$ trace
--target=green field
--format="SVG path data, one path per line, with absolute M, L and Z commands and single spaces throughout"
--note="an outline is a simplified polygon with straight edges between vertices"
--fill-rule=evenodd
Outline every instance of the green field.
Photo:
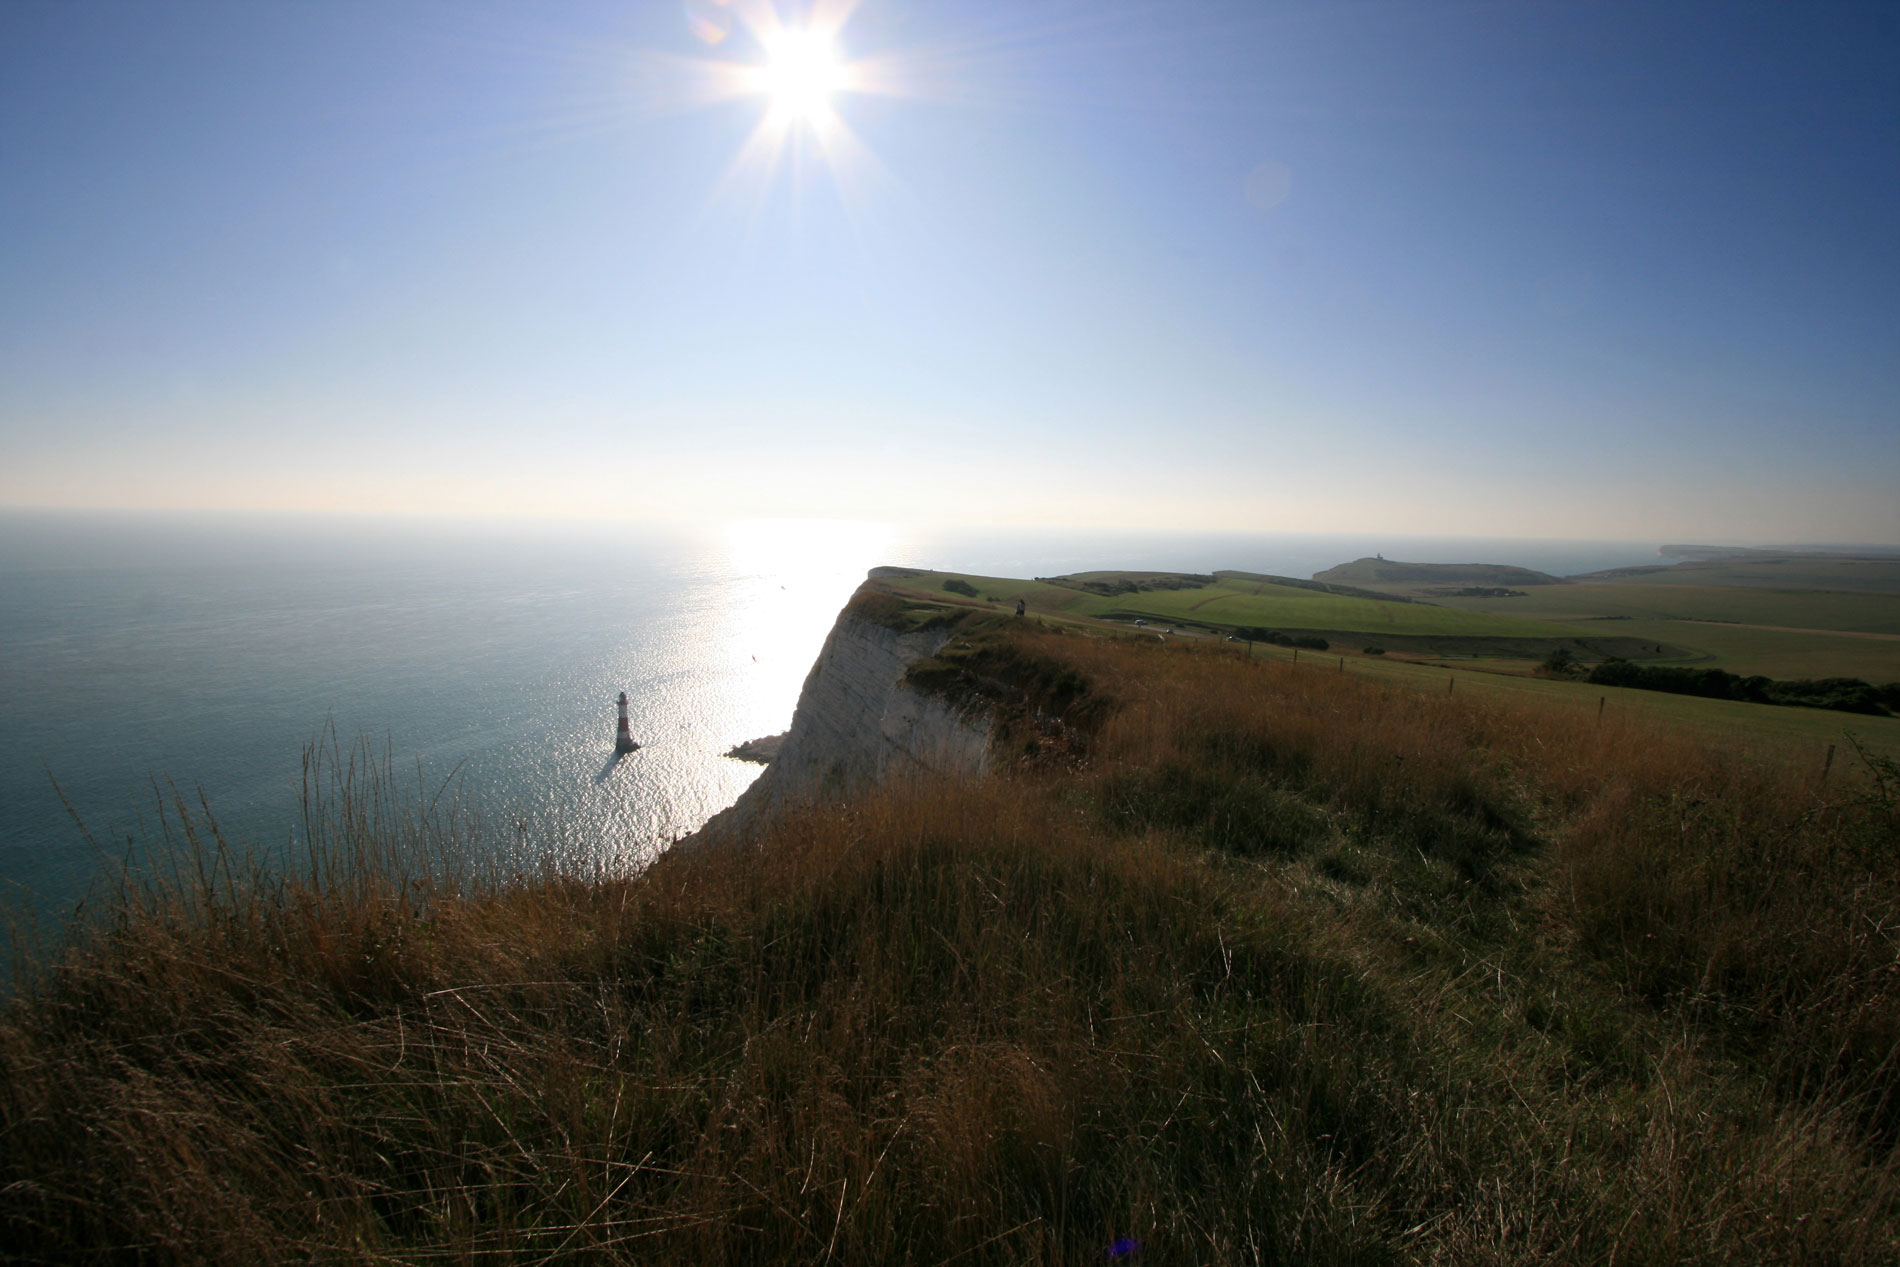
M 1900 595 L 1819 590 L 1777 589 L 1743 585 L 1663 585 L 1619 581 L 1578 583 L 1536 588 L 1514 598 L 1440 598 L 1432 600 L 1460 610 L 1549 620 L 1566 629 L 1579 627 L 1653 641 L 1694 652 L 1679 662 L 1779 678 L 1855 677 L 1876 683 L 1900 680 Z
M 984 596 L 1010 603 L 1021 597 L 1032 611 L 1073 616 L 1143 618 L 1168 622 L 1204 623 L 1216 626 L 1258 626 L 1281 630 L 1378 635 L 1444 635 L 1466 637 L 1530 638 L 1599 637 L 1619 636 L 1619 630 L 1553 624 L 1546 620 L 1445 606 L 1356 598 L 1289 586 L 1224 578 L 1204 587 L 1102 596 L 1064 585 L 943 572 L 924 572 L 895 582 L 942 598 L 945 580 L 964 580 Z M 1148 574 L 1099 572 L 1077 574 L 1076 581 L 1103 580 Z
M 1743 625 L 1663 620 L 1618 620 L 1600 622 L 1605 629 L 1681 647 L 1694 647 L 1710 658 L 1692 663 L 1697 667 L 1719 667 L 1743 675 L 1759 674 L 1779 679 L 1794 679 L 1850 676 L 1878 684 L 1900 680 L 1900 639 L 1820 630 L 1776 630 Z
M 1446 691 L 1449 679 L 1456 678 L 1452 691 L 1515 701 L 1531 701 L 1574 712 L 1579 726 L 1594 725 L 1600 699 L 1607 717 L 1619 712 L 1689 734 L 1717 746 L 1756 750 L 1795 764 L 1812 764 L 1818 769 L 1830 744 L 1837 746 L 1836 765 L 1853 760 L 1848 737 L 1853 735 L 1869 752 L 1900 760 L 1900 718 L 1867 716 L 1827 710 L 1718 700 L 1462 668 L 1458 669 L 1350 654 L 1339 656 L 1305 651 L 1299 658 L 1317 672 L 1340 671 L 1381 678 L 1431 691 Z M 1294 653 L 1281 648 L 1258 646 L 1252 649 L 1255 655 L 1290 661 Z
M 1512 597 L 1457 597 L 1447 592 L 1471 583 L 1473 574 L 1488 574 L 1487 568 L 1362 561 L 1321 574 L 1343 576 L 1385 593 L 1419 598 L 1457 610 L 1549 622 L 1565 631 L 1584 627 L 1600 637 L 1621 636 L 1662 648 L 1653 659 L 1779 678 L 1855 677 L 1879 684 L 1900 679 L 1900 555 L 1761 552 L 1647 568 L 1614 569 L 1552 585 L 1511 585 L 1522 592 Z
M 1711 621 L 1789 628 L 1900 635 L 1900 595 L 1803 589 L 1773 589 L 1756 586 L 1668 585 L 1622 581 L 1575 583 L 1529 589 L 1519 598 L 1435 598 L 1431 601 L 1461 610 L 1570 622 L 1605 616 L 1626 616 L 1639 619 Z
M 1135 613 L 1157 620 L 1394 635 L 1443 633 L 1469 636 L 1632 637 L 1697 648 L 1709 658 L 1697 663 L 1778 677 L 1855 676 L 1878 682 L 1900 680 L 1900 642 L 1839 633 L 1774 631 L 1738 625 L 1630 619 L 1567 622 L 1505 615 L 1487 608 L 1523 611 L 1524 599 L 1443 600 L 1446 606 L 1378 602 L 1265 583 L 1226 581 L 1196 589 L 1160 590 L 1105 597 L 1046 582 L 940 572 L 918 572 L 886 582 L 940 600 L 953 598 L 941 589 L 944 580 L 963 580 L 983 598 L 1008 606 L 1022 597 L 1031 613 L 1085 621 Z M 1744 703 L 1529 677 L 1534 660 L 1498 661 L 1457 669 L 1347 651 L 1343 656 L 1302 652 L 1302 664 L 1375 676 L 1438 691 L 1455 675 L 1458 690 L 1575 710 L 1580 725 L 1594 724 L 1598 702 L 1716 744 L 1769 750 L 1793 763 L 1820 763 L 1829 744 L 1837 746 L 1837 761 L 1849 760 L 1847 734 L 1854 734 L 1872 752 L 1900 759 L 1900 718 L 1864 716 L 1826 710 Z M 1619 594 L 1623 585 L 1558 585 L 1535 593 L 1541 601 L 1572 591 L 1605 592 L 1628 608 L 1640 610 L 1640 595 Z M 1752 598 L 1779 601 L 1773 592 L 1731 590 L 1742 611 Z M 1259 645 L 1253 654 L 1291 660 L 1289 650 Z M 1822 594 L 1808 597 L 1900 601 L 1884 596 Z M 1082 580 L 1147 574 L 1089 573 Z M 1589 610 L 1573 600 L 1568 610 Z
M 1665 585 L 1699 585 L 1729 587 L 1753 587 L 1900 594 L 1900 557 L 1836 556 L 1821 554 L 1791 554 L 1786 556 L 1693 562 L 1646 571 L 1615 570 L 1625 574 L 1605 577 L 1623 583 Z

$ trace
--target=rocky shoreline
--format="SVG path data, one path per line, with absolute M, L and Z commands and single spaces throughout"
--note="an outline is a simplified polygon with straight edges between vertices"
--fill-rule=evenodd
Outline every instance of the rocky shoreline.
M 730 749 L 725 755 L 731 758 L 768 765 L 777 757 L 788 732 L 782 732 L 744 742 Z

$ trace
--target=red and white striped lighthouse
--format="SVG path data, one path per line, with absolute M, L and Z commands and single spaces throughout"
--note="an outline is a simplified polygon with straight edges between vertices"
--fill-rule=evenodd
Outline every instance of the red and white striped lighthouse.
M 636 750 L 638 746 L 632 739 L 630 734 L 627 695 L 622 690 L 618 697 L 618 711 L 615 746 L 616 754 L 628 753 Z

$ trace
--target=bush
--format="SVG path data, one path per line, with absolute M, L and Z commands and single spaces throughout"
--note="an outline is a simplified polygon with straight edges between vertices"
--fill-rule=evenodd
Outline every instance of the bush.
M 1385 654 L 1385 649 L 1381 647 L 1368 646 L 1363 649 L 1363 654 L 1381 656 Z
M 1295 640 L 1287 634 L 1262 627 L 1240 627 L 1235 630 L 1237 636 L 1250 642 L 1259 642 L 1286 647 L 1296 646 Z
M 1718 699 L 1825 708 L 1874 715 L 1885 715 L 1891 705 L 1887 704 L 1889 688 L 1877 688 L 1859 679 L 1845 677 L 1778 681 L 1760 675 L 1743 677 L 1718 669 L 1692 669 L 1680 667 L 1639 666 L 1620 659 L 1609 659 L 1589 672 L 1588 682 Z
M 1567 647 L 1559 646 L 1540 664 L 1537 671 L 1540 675 L 1554 678 L 1567 679 L 1583 676 L 1584 671 L 1583 667 Z
M 952 578 L 943 582 L 942 589 L 948 592 L 954 593 L 973 598 L 979 596 L 976 588 L 966 581 L 956 578 Z
M 1860 679 L 1837 677 L 1817 680 L 1807 679 L 1778 681 L 1762 679 L 1764 694 L 1770 702 L 1832 709 L 1880 716 L 1887 712 L 1881 690 Z

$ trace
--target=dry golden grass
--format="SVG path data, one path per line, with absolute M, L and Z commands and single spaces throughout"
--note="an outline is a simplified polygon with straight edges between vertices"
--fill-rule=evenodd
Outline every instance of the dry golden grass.
M 1009 654 L 1063 689 L 1014 729 L 1021 759 L 979 783 L 909 785 L 787 817 L 757 852 L 677 854 L 636 877 L 567 877 L 486 844 L 448 801 L 333 752 L 312 772 L 312 864 L 289 875 L 245 861 L 181 806 L 168 882 L 127 889 L 114 919 L 28 973 L 0 1028 L 0 1254 L 28 1260 L 1099 1263 L 1120 1237 L 1141 1241 L 1140 1262 L 1851 1262 L 1900 1256 L 1894 1156 L 1896 824 L 1892 785 L 1870 778 L 1824 787 L 1616 723 L 1588 730 L 1542 715 L 1188 647 L 1021 631 Z

